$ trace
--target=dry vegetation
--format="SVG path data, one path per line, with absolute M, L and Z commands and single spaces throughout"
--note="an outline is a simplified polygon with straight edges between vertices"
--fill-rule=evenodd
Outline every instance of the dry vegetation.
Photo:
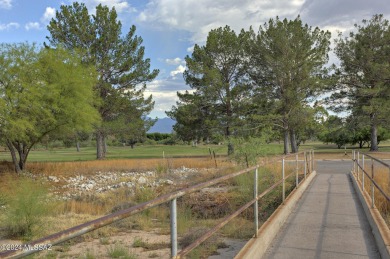
M 390 197 L 390 168 L 380 163 L 375 161 L 372 164 L 372 160 L 365 156 L 365 162 L 364 169 L 369 176 L 374 178 L 375 181 L 386 195 Z M 374 187 L 374 197 L 375 205 L 381 213 L 387 224 L 390 228 L 390 203 L 381 192 L 378 188 Z M 359 170 L 359 180 L 364 186 L 365 191 L 371 196 L 372 192 L 372 187 L 371 182 L 366 176 L 363 184 L 363 177 L 362 172 L 363 171 Z M 369 154 L 376 158 L 383 159 L 390 158 L 390 153 L 377 153 L 375 154 Z M 384 160 L 385 163 L 390 164 L 388 160 Z M 360 156 L 360 163 L 362 163 L 362 156 Z
M 175 181 L 174 185 L 135 189 L 131 191 L 125 188 L 121 188 L 105 193 L 85 195 L 72 200 L 62 201 L 55 200 L 55 206 L 44 217 L 45 224 L 40 227 L 40 232 L 30 237 L 22 237 L 27 239 L 33 239 L 77 225 L 115 211 L 129 207 L 170 191 L 223 175 L 237 170 L 236 166 L 229 161 L 222 159 L 216 160 L 218 168 L 215 168 L 215 161 L 207 158 L 173 158 L 171 159 L 116 160 L 75 162 L 41 163 L 36 162 L 28 164 L 28 171 L 33 174 L 28 177 L 35 176 L 36 185 L 45 185 L 49 192 L 53 187 L 58 188 L 59 183 L 39 181 L 50 176 L 58 176 L 91 175 L 99 171 L 103 172 L 107 171 L 136 170 L 143 171 L 152 170 L 157 172 L 160 177 L 171 177 Z M 218 223 L 221 218 L 229 214 L 253 196 L 253 174 L 247 174 L 212 188 L 185 196 L 178 200 L 178 231 L 181 242 L 193 240 L 194 236 L 190 233 L 200 233 L 202 228 L 208 229 Z M 82 241 L 89 241 L 104 238 L 111 238 L 124 232 L 139 231 L 153 231 L 157 235 L 164 235 L 169 234 L 169 209 L 167 205 L 162 205 L 119 222 L 92 232 L 61 246 L 54 252 L 58 255 L 65 256 L 70 253 L 68 247 Z M 249 209 L 232 223 L 224 227 L 212 242 L 207 242 L 191 253 L 190 258 L 201 258 L 214 253 L 216 249 L 224 246 L 223 238 L 250 238 L 253 234 L 253 210 Z M 280 168 L 280 163 L 269 163 L 269 168 L 265 167 L 259 173 L 260 192 L 281 177 Z M 280 190 L 278 190 L 262 204 L 261 220 L 265 220 L 280 200 Z M 19 181 L 22 176 L 17 176 L 13 173 L 2 173 L 0 179 L 1 193 L 10 193 L 13 188 L 10 183 Z M 198 173 L 183 180 L 177 179 L 174 175 L 170 175 L 170 170 L 183 167 L 198 168 Z M 5 229 L 0 227 L 0 237 L 7 233 Z M 288 170 L 293 171 L 295 166 L 291 163 Z M 293 178 L 289 186 L 293 186 Z M 154 246 L 157 244 L 149 244 L 148 246 Z
M 38 181 L 49 176 L 56 176 L 93 175 L 98 171 L 102 172 L 135 170 L 136 171 L 155 171 L 159 177 L 170 177 L 176 184 L 145 188 L 136 188 L 132 190 L 125 188 L 119 188 L 108 192 L 83 195 L 71 200 L 61 201 L 55 200 L 55 205 L 44 217 L 45 224 L 41 227 L 40 232 L 29 238 L 36 238 L 74 226 L 118 210 L 126 208 L 180 188 L 236 171 L 238 167 L 225 159 L 217 160 L 217 169 L 214 160 L 207 158 L 171 158 L 165 159 L 117 160 L 74 162 L 40 163 L 36 162 L 28 164 L 28 171 L 37 176 L 34 182 L 51 190 L 58 187 L 59 183 Z M 88 246 L 75 248 L 78 242 L 99 242 L 99 246 L 104 247 L 105 258 L 114 258 L 108 254 L 113 254 L 125 244 L 115 241 L 117 236 L 132 236 L 132 241 L 127 241 L 126 245 L 134 248 L 138 257 L 127 251 L 134 258 L 162 258 L 169 255 L 169 250 L 166 243 L 169 232 L 169 205 L 162 205 L 155 208 L 145 211 L 130 218 L 92 232 L 56 248 L 52 253 L 54 257 L 66 258 L 70 257 L 74 258 L 74 249 L 85 255 L 91 255 L 87 258 L 101 258 L 103 249 L 94 251 Z M 253 196 L 253 174 L 246 174 L 204 190 L 183 197 L 178 200 L 178 229 L 180 240 L 182 246 L 194 240 L 201 233 L 217 224 L 225 216 L 231 213 Z M 226 225 L 217 236 L 196 249 L 190 254 L 190 258 L 204 258 L 214 253 L 219 248 L 224 247 L 224 239 L 247 239 L 253 235 L 253 209 L 249 208 L 231 223 Z M 263 165 L 259 172 L 259 194 L 281 178 L 281 168 L 280 157 L 274 157 L 270 159 L 263 158 L 259 163 Z M 265 221 L 281 201 L 281 188 L 278 188 L 260 202 L 260 223 Z M 6 195 L 12 193 L 15 187 L 14 183 L 23 178 L 12 173 L 2 173 L 0 179 L 0 211 L 7 200 Z M 304 175 L 304 158 L 301 154 L 296 165 L 294 154 L 286 159 L 286 175 L 295 172 L 298 165 L 300 182 Z M 198 168 L 197 173 L 183 180 L 170 173 L 172 169 L 183 167 Z M 133 237 L 137 231 L 146 231 L 154 236 L 164 237 L 163 241 L 135 241 Z M 389 191 L 389 172 L 378 167 L 374 177 Z M 316 159 L 351 159 L 351 154 L 338 153 L 326 154 L 315 153 Z M 387 213 L 387 220 L 389 220 L 389 204 L 376 193 L 377 206 Z M 287 189 L 292 190 L 295 185 L 295 178 L 294 173 L 288 180 Z M 0 240 L 5 237 L 6 231 L 5 227 L 0 225 Z M 164 255 L 152 249 L 159 246 Z M 4 214 L 0 212 L 0 222 L 4 222 Z M 1 167 L 9 167 L 4 162 Z

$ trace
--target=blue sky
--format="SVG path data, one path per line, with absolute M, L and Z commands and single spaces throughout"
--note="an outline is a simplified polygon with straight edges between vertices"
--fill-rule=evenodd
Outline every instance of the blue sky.
M 191 54 L 194 44 L 204 45 L 208 32 L 212 29 L 227 25 L 231 27 L 237 32 L 243 28 L 248 29 L 250 25 L 256 30 L 259 26 L 277 15 L 281 18 L 294 19 L 297 15 L 301 15 L 302 20 L 312 26 L 331 31 L 333 36 L 337 36 L 337 30 L 346 34 L 353 29 L 353 24 L 360 23 L 362 19 L 369 19 L 375 14 L 383 13 L 386 19 L 390 20 L 390 7 L 389 0 L 253 0 L 110 0 L 85 0 L 83 1 L 92 13 L 94 8 L 101 3 L 110 7 L 116 7 L 125 34 L 133 23 L 137 28 L 137 35 L 143 38 L 146 51 L 146 57 L 150 58 L 152 67 L 160 69 L 159 77 L 148 85 L 147 95 L 152 94 L 156 103 L 151 117 L 166 117 L 165 112 L 175 105 L 177 91 L 189 90 L 184 81 L 182 73 L 185 69 L 184 57 Z M 69 5 L 73 1 L 63 0 L 0 0 L 0 42 L 35 42 L 40 44 L 45 41 L 48 34 L 46 28 L 48 23 L 62 4 Z M 331 60 L 336 60 L 331 54 Z

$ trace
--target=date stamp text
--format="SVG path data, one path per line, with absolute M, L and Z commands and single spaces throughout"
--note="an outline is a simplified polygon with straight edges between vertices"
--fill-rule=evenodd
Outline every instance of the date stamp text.
M 39 251 L 48 250 L 48 251 L 52 250 L 52 245 L 50 244 L 8 244 L 0 244 L 0 252 L 7 251 L 15 251 L 19 250 L 30 251 Z

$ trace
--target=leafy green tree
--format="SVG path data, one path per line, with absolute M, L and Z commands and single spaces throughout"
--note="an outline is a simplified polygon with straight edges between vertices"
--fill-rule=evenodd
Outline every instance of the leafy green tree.
M 153 140 L 157 142 L 164 140 L 165 140 L 172 137 L 173 134 L 171 133 L 164 133 L 154 132 L 152 133 L 147 133 L 147 138 Z
M 172 107 L 171 111 L 165 112 L 168 116 L 176 121 L 176 123 L 173 127 L 174 132 L 178 135 L 181 140 L 188 142 L 192 141 L 196 143 L 201 140 L 211 138 L 213 130 L 219 131 L 216 125 L 215 127 L 215 120 L 214 111 L 208 106 L 204 106 L 202 97 L 196 94 L 191 94 L 187 91 L 184 93 L 177 93 L 180 100 L 177 105 Z
M 91 135 L 90 132 L 73 131 L 63 136 L 58 137 L 57 139 L 62 141 L 65 147 L 69 148 L 73 146 L 77 146 L 76 147 L 77 152 L 80 152 L 80 142 L 86 141 L 89 140 Z
M 335 52 L 341 62 L 340 68 L 338 70 L 339 81 L 335 88 L 336 92 L 330 98 L 334 110 L 339 111 L 345 110 L 355 114 L 360 114 L 370 127 L 370 139 L 371 145 L 370 150 L 374 151 L 378 150 L 378 126 L 389 124 L 390 120 L 388 115 L 390 111 L 390 104 L 389 100 L 390 96 L 390 28 L 389 21 L 384 19 L 382 15 L 374 15 L 371 20 L 363 20 L 362 25 L 355 25 L 357 32 L 351 32 L 348 38 L 343 38 L 341 34 L 336 42 Z
M 294 138 L 296 142 L 295 145 L 299 146 L 306 141 L 312 139 L 316 137 L 318 131 L 320 131 L 321 126 L 318 119 L 323 115 L 324 111 L 323 107 L 315 107 L 305 106 L 300 109 L 299 114 L 295 114 L 292 116 L 291 125 L 295 130 L 292 132 L 290 132 L 290 135 L 296 134 Z
M 98 73 L 98 81 L 95 86 L 95 90 L 101 101 L 98 109 L 103 121 L 102 127 L 96 127 L 97 153 L 97 159 L 105 159 L 106 149 L 105 140 L 108 134 L 114 133 L 121 122 L 127 124 L 120 126 L 119 134 L 123 134 L 123 127 L 131 127 L 133 121 L 139 123 L 154 106 L 151 95 L 145 99 L 143 95 L 147 83 L 153 80 L 158 74 L 158 70 L 150 71 L 150 59 L 144 59 L 144 49 L 141 37 L 135 35 L 136 29 L 133 25 L 125 36 L 121 35 L 122 24 L 117 19 L 117 14 L 114 8 L 110 10 L 107 6 L 97 5 L 95 15 L 89 15 L 85 4 L 74 2 L 71 6 L 62 5 L 61 10 L 56 12 L 56 17 L 52 19 L 48 27 L 50 34 L 48 38 L 50 45 L 55 47 L 62 46 L 72 51 L 81 50 L 84 55 L 84 62 L 95 66 Z M 135 108 L 138 112 L 133 114 Z
M 57 136 L 71 132 L 91 129 L 92 123 L 98 124 L 99 117 L 94 105 L 95 96 L 92 88 L 96 82 L 96 74 L 93 68 L 82 63 L 78 55 L 68 53 L 66 50 L 59 48 L 55 50 L 49 49 L 39 49 L 34 45 L 24 44 L 4 44 L 0 45 L 0 92 L 0 133 L 1 139 L 9 148 L 16 171 L 21 172 L 25 167 L 28 155 L 33 146 L 47 136 L 52 134 Z
M 334 143 L 340 148 L 345 145 L 352 142 L 353 140 L 351 131 L 348 129 L 347 124 L 345 118 L 342 118 L 334 115 L 330 115 L 323 123 L 323 129 L 318 135 L 319 140 L 320 140 L 326 143 Z
M 177 121 L 178 125 L 175 130 L 180 134 L 178 130 L 180 127 L 187 133 L 190 131 L 189 124 L 182 124 L 178 114 L 181 112 L 188 114 L 191 110 L 194 114 L 192 121 L 206 122 L 210 125 L 202 125 L 212 127 L 214 131 L 220 131 L 229 139 L 240 123 L 244 114 L 246 105 L 249 100 L 250 92 L 250 88 L 247 81 L 245 65 L 246 64 L 243 45 L 248 41 L 248 34 L 242 31 L 238 36 L 228 25 L 227 27 L 211 30 L 208 35 L 206 45 L 202 46 L 195 45 L 192 55 L 185 58 L 187 66 L 184 76 L 186 83 L 195 91 L 192 93 L 178 94 L 180 101 L 177 108 L 173 108 L 173 112 L 169 114 Z M 230 143 L 228 153 L 230 154 L 234 151 Z M 210 133 L 203 128 L 200 133 L 194 134 Z
M 371 132 L 370 125 L 366 125 L 368 124 L 364 121 L 364 114 L 363 116 L 351 114 L 347 119 L 346 122 L 346 127 L 349 131 L 351 135 L 351 144 L 353 145 L 358 144 L 360 148 L 364 148 L 363 147 L 366 143 L 368 147 L 371 147 Z M 381 141 L 386 140 L 390 138 L 390 131 L 383 127 L 379 126 L 378 125 L 377 134 L 377 140 L 378 146 Z
M 303 23 L 299 16 L 294 20 L 281 20 L 277 17 L 276 19 L 270 19 L 269 22 L 259 28 L 259 32 L 256 34 L 251 30 L 252 37 L 252 42 L 249 46 L 248 51 L 251 58 L 250 75 L 256 87 L 253 91 L 258 95 L 263 97 L 258 99 L 267 100 L 269 112 L 265 116 L 266 119 L 271 121 L 282 130 L 284 137 L 284 153 L 289 153 L 289 146 L 288 140 L 290 136 L 292 147 L 292 152 L 297 152 L 297 125 L 303 125 L 299 123 L 304 107 L 317 96 L 324 91 L 325 86 L 327 71 L 324 67 L 328 60 L 328 55 L 330 43 L 330 33 L 323 31 L 318 28 L 313 28 Z
M 322 127 L 322 130 L 318 132 L 318 139 L 327 144 L 329 143 L 333 143 L 332 135 L 333 133 L 339 131 L 343 126 L 344 128 L 344 123 L 343 119 L 335 115 L 331 115 L 321 123 Z

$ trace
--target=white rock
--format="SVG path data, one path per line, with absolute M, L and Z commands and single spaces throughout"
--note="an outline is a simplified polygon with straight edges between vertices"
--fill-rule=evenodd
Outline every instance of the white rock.
M 57 182 L 55 183 L 59 182 L 59 179 L 55 176 L 48 176 L 48 180 L 50 181 Z
M 167 179 L 165 182 L 165 184 L 172 185 L 175 183 L 171 180 Z
M 147 183 L 147 179 L 145 177 L 141 176 L 138 180 L 138 184 L 146 184 Z

